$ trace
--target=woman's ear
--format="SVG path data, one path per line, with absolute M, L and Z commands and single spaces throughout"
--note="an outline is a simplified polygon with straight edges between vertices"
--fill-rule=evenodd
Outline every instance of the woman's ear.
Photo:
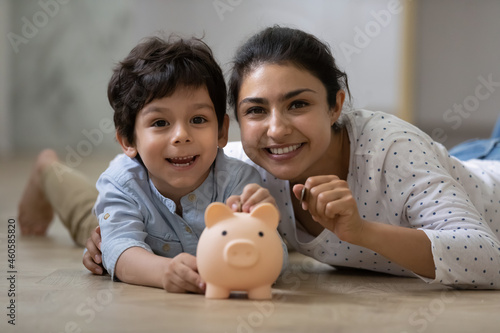
M 333 125 L 338 119 L 340 117 L 343 106 L 345 99 L 345 91 L 341 89 L 337 92 L 336 97 L 336 103 L 334 108 L 331 108 L 331 122 L 330 126 L 334 126 Z
M 127 139 L 119 134 L 120 133 L 116 132 L 116 138 L 122 148 L 123 152 L 129 157 L 131 158 L 135 158 L 136 157 L 138 152 L 137 151 L 136 147 L 133 144 L 129 143 Z
M 218 147 L 221 148 L 225 147 L 228 141 L 228 140 L 229 122 L 230 124 L 229 116 L 226 114 L 224 117 L 223 123 L 218 135 Z

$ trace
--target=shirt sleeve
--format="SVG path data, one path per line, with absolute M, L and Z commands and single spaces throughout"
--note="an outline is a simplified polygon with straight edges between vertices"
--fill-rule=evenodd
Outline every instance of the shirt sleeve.
M 226 188 L 225 195 L 225 199 L 232 195 L 241 195 L 245 186 L 254 183 L 263 186 L 263 183 L 259 173 L 251 166 L 246 164 L 242 163 L 238 163 L 239 167 L 235 172 L 231 172 L 231 177 L 233 180 L 232 185 Z
M 141 211 L 141 206 L 131 193 L 125 193 L 126 189 L 120 186 L 109 177 L 105 176 L 101 176 L 98 181 L 96 186 L 99 192 L 98 198 L 94 207 L 94 212 L 98 219 L 101 230 L 102 244 L 102 255 L 103 265 L 114 280 L 115 276 L 116 263 L 121 254 L 130 247 L 140 247 L 152 253 L 151 247 L 145 241 L 146 235 L 144 222 L 146 213 Z
M 390 199 L 389 206 L 393 217 L 399 215 L 402 226 L 423 230 L 431 241 L 432 253 L 435 265 L 435 280 L 422 278 L 429 283 L 439 283 L 456 287 L 465 288 L 500 289 L 500 243 L 471 200 L 472 193 L 466 191 L 463 181 L 454 171 L 453 160 L 448 157 L 445 149 L 415 134 L 408 134 L 394 138 L 388 149 L 384 165 L 383 186 Z

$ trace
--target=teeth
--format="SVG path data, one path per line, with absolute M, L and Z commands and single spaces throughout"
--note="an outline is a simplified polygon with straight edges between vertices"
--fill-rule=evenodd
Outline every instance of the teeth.
M 178 163 L 173 163 L 171 164 L 177 167 L 186 167 L 190 165 L 191 163 L 180 164 Z
M 185 157 L 171 158 L 167 159 L 172 163 L 173 166 L 180 167 L 185 167 L 191 165 L 194 161 L 194 157 L 196 156 L 187 156 Z
M 184 157 L 180 157 L 174 158 L 170 158 L 171 161 L 176 162 L 188 161 L 193 159 L 195 157 L 193 156 L 188 156 Z
M 268 149 L 272 152 L 271 153 L 276 155 L 285 154 L 293 151 L 297 149 L 301 146 L 301 144 L 297 144 L 295 145 L 294 145 L 282 148 L 270 148 Z

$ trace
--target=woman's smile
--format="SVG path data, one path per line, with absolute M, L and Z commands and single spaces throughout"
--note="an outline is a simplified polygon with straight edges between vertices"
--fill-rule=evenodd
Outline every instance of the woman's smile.
M 269 153 L 269 158 L 274 160 L 277 161 L 282 161 L 286 160 L 291 159 L 300 154 L 300 151 L 304 144 L 302 143 L 300 144 L 273 146 L 267 147 L 263 149 L 268 155 Z
M 280 147 L 272 147 L 266 148 L 271 154 L 276 155 L 281 155 L 290 153 L 295 151 L 301 147 L 303 145 L 301 144 L 295 144 L 293 145 L 286 146 Z
M 295 179 L 300 178 L 309 173 L 317 165 L 329 165 L 332 160 L 332 126 L 340 113 L 330 109 L 327 100 L 327 92 L 321 81 L 309 72 L 291 65 L 264 64 L 256 68 L 245 76 L 241 85 L 238 107 L 238 116 L 240 123 L 242 142 L 246 154 L 256 163 L 280 179 Z

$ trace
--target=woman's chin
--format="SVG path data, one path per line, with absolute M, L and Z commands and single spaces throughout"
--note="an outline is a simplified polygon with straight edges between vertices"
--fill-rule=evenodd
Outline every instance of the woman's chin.
M 268 164 L 263 168 L 265 169 L 274 176 L 279 179 L 286 180 L 292 180 L 297 179 L 300 175 L 297 168 L 290 167 L 288 164 L 287 166 L 279 165 Z

